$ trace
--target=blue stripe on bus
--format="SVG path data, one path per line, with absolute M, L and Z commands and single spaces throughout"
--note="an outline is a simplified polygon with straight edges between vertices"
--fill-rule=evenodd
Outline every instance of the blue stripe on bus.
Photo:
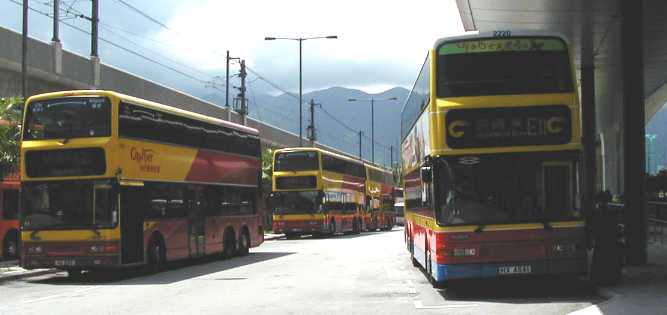
M 432 260 L 432 275 L 437 282 L 458 279 L 488 278 L 501 276 L 498 272 L 499 267 L 506 266 L 518 266 L 531 265 L 531 275 L 564 274 L 585 274 L 587 271 L 586 259 L 570 259 L 566 260 L 546 261 L 521 262 L 499 263 L 469 264 L 438 264 Z

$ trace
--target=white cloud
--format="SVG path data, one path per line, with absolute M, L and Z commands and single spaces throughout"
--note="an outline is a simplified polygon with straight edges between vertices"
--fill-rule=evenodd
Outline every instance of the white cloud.
M 271 78 L 296 78 L 298 69 L 298 41 L 264 41 L 265 36 L 300 37 L 338 35 L 340 39 L 334 40 L 323 39 L 303 42 L 304 77 L 307 72 L 312 76 L 326 76 L 316 70 L 322 67 L 327 68 L 339 64 L 352 74 L 349 78 L 349 86 L 376 86 L 410 85 L 422 62 L 428 48 L 440 37 L 461 33 L 462 28 L 455 0 L 425 1 L 372 0 L 306 1 L 291 0 L 273 1 L 254 0 L 232 1 L 198 0 L 179 3 L 167 24 L 173 31 L 162 30 L 157 39 L 172 43 L 175 48 L 167 53 L 206 70 L 224 71 L 224 52 L 229 49 L 234 56 L 244 57 L 249 65 Z M 390 80 L 384 79 L 383 72 L 393 69 L 406 72 L 404 81 L 397 82 L 394 74 Z M 362 65 L 369 63 L 377 65 L 375 69 L 370 70 Z M 369 73 L 356 73 L 354 68 L 364 68 Z M 289 80 L 287 88 L 294 88 L 295 80 Z M 318 78 L 317 82 L 325 85 L 323 78 Z

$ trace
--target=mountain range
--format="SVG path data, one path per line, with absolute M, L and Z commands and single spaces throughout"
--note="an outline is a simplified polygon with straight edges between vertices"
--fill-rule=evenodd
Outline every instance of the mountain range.
M 325 145 L 333 147 L 355 156 L 359 156 L 359 131 L 362 131 L 362 155 L 364 159 L 371 160 L 371 99 L 374 99 L 375 163 L 389 166 L 391 159 L 390 155 L 393 145 L 393 162 L 397 163 L 400 137 L 400 113 L 409 91 L 401 87 L 396 87 L 377 94 L 370 94 L 360 90 L 341 87 L 332 87 L 303 94 L 303 137 L 307 138 L 310 121 L 310 99 L 314 100 L 315 105 L 315 125 L 317 141 Z M 298 134 L 299 118 L 298 94 L 287 94 L 271 95 L 250 90 L 247 95 L 250 116 L 273 126 Z M 212 103 L 225 104 L 224 96 L 213 94 L 208 94 L 203 97 Z M 348 101 L 354 98 L 358 101 Z M 391 98 L 396 98 L 396 100 L 387 100 Z

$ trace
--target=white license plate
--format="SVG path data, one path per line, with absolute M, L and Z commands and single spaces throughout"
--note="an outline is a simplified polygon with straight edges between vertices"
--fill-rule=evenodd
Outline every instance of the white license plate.
M 300 232 L 303 230 L 299 228 L 292 228 L 291 231 L 294 232 Z
M 506 266 L 498 267 L 498 272 L 500 275 L 519 274 L 528 274 L 532 273 L 532 269 L 531 265 L 519 265 L 515 266 Z
M 54 263 L 55 266 L 60 266 L 58 267 L 67 266 L 74 266 L 76 265 L 76 261 L 72 259 L 67 259 L 65 260 L 55 260 Z

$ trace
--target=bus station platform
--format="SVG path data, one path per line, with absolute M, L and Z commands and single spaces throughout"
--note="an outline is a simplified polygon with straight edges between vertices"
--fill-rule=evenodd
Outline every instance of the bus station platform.
M 667 314 L 667 272 L 667 244 L 663 244 L 659 241 L 650 241 L 647 247 L 648 249 L 649 260 L 646 265 L 638 266 L 628 266 L 624 267 L 623 275 L 620 283 L 612 286 L 600 287 L 598 289 L 602 296 L 606 296 L 607 300 L 579 311 L 572 313 L 577 315 L 592 314 L 602 314 L 606 315 L 627 314 Z

